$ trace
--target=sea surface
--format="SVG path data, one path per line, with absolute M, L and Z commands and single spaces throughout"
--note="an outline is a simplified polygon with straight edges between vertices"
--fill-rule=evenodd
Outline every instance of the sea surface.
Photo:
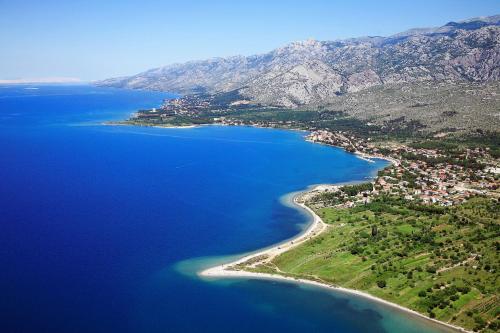
M 0 332 L 46 333 L 113 332 L 381 332 L 442 332 L 423 321 L 363 298 L 290 283 L 240 279 L 212 281 L 199 280 L 195 273 L 200 268 L 219 261 L 220 257 L 248 252 L 290 238 L 302 230 L 309 219 L 304 213 L 283 204 L 281 198 L 288 193 L 305 189 L 312 184 L 366 180 L 388 162 L 369 163 L 339 149 L 303 141 L 304 132 L 253 128 L 208 126 L 189 129 L 169 129 L 102 125 L 102 121 L 123 119 L 137 109 L 155 107 L 172 94 L 72 85 L 0 86 Z

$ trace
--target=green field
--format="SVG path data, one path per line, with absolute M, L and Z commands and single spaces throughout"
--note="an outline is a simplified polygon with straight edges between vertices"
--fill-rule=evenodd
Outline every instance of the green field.
M 271 263 L 259 266 L 258 270 L 317 280 L 331 284 L 364 291 L 376 296 L 418 311 L 431 317 L 477 331 L 491 332 L 499 330 L 500 303 L 499 298 L 500 283 L 498 279 L 500 239 L 500 202 L 486 198 L 474 198 L 462 205 L 453 207 L 423 206 L 392 197 L 379 197 L 373 203 L 348 209 L 322 208 L 316 211 L 330 227 L 323 234 L 275 258 Z

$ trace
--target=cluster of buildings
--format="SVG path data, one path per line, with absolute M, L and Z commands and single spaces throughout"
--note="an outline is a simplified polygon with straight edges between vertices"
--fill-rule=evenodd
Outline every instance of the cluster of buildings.
M 238 119 L 230 117 L 222 116 L 213 118 L 214 123 L 219 125 L 234 126 L 250 126 L 268 128 L 298 128 L 299 126 L 297 122 L 291 121 L 265 121 L 267 122 L 259 121 L 254 121 Z
M 449 163 L 441 163 L 434 165 L 430 165 L 423 161 L 407 161 L 403 160 L 398 164 L 393 166 L 382 171 L 375 183 L 375 189 L 383 192 L 402 195 L 408 200 L 418 200 L 425 204 L 438 204 L 444 206 L 449 206 L 460 203 L 475 195 L 488 195 L 494 197 L 500 198 L 499 183 L 500 185 L 498 174 L 491 173 L 483 170 L 473 170 Z
M 212 105 L 210 100 L 200 95 L 189 95 L 184 97 L 167 100 L 165 100 L 161 107 L 148 110 L 140 110 L 132 117 L 136 120 L 142 120 L 150 122 L 163 122 L 174 116 L 180 116 L 195 117 L 200 114 L 200 112 L 208 109 Z
M 189 95 L 178 98 L 165 100 L 161 107 L 157 109 L 145 110 L 138 111 L 134 116 L 135 120 L 144 120 L 150 122 L 166 122 L 170 117 L 179 116 L 196 119 L 205 116 L 207 112 L 213 115 L 224 115 L 235 110 L 250 108 L 256 106 L 247 100 L 237 100 L 230 103 L 224 99 L 219 100 L 213 95 L 206 95 L 201 94 L 197 95 Z M 231 125 L 241 125 L 244 123 L 231 123 L 231 120 L 221 117 L 219 118 L 213 118 L 214 122 L 226 122 Z
M 489 155 L 488 150 L 479 148 L 473 149 L 466 149 L 459 155 L 449 159 L 443 151 L 432 149 L 415 148 L 402 145 L 386 148 L 377 147 L 368 140 L 360 140 L 344 133 L 336 133 L 323 130 L 310 133 L 308 140 L 342 147 L 349 151 L 363 155 L 367 158 L 374 157 L 380 157 L 389 159 L 393 162 L 391 166 L 381 171 L 375 181 L 373 190 L 360 193 L 344 202 L 343 206 L 348 207 L 360 202 L 367 202 L 374 196 L 383 193 L 401 196 L 408 200 L 412 200 L 426 204 L 438 204 L 444 206 L 449 206 L 460 203 L 475 195 L 486 195 L 500 200 L 500 162 Z M 467 160 L 472 162 L 480 161 L 481 168 L 470 168 L 459 162 Z M 413 159 L 406 159 L 410 155 Z
M 375 147 L 370 147 L 368 140 L 361 139 L 348 134 L 341 131 L 335 132 L 324 130 L 319 130 L 311 132 L 306 138 L 309 141 L 322 143 L 335 146 L 344 148 L 347 151 L 351 152 L 372 153 L 378 153 Z
M 166 114 L 173 115 L 183 115 L 192 116 L 197 115 L 201 111 L 207 110 L 211 105 L 211 101 L 205 97 L 201 95 L 188 95 L 184 97 L 168 100 L 165 101 L 161 108 L 161 112 Z

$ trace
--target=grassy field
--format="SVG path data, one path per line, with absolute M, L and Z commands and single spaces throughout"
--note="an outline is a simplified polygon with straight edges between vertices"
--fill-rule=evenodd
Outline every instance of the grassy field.
M 498 279 L 500 239 L 500 203 L 486 198 L 475 198 L 462 205 L 449 208 L 417 205 L 397 198 L 382 197 L 369 204 L 348 209 L 328 208 L 318 209 L 317 213 L 330 226 L 325 233 L 279 256 L 258 270 L 317 280 L 331 284 L 364 291 L 379 297 L 415 310 L 440 320 L 478 331 L 491 332 L 498 331 L 500 308 L 499 295 L 500 283 Z

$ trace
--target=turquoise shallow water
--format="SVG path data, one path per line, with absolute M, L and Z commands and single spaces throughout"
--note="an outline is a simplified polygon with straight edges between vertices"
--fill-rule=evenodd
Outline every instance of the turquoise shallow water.
M 284 194 L 305 189 L 310 184 L 364 180 L 385 165 L 384 161 L 369 163 L 339 149 L 305 142 L 303 132 L 237 127 L 208 126 L 191 129 L 168 129 L 99 125 L 103 120 L 122 119 L 135 109 L 158 106 L 169 94 L 78 86 L 47 86 L 32 90 L 22 86 L 0 87 L 0 180 L 0 265 L 3 271 L 0 277 L 0 331 L 5 332 L 273 332 L 436 332 L 440 330 L 394 310 L 360 298 L 296 284 L 237 279 L 206 282 L 197 278 L 191 273 L 215 258 L 254 250 L 281 241 L 298 233 L 307 221 L 307 216 L 279 201 Z

